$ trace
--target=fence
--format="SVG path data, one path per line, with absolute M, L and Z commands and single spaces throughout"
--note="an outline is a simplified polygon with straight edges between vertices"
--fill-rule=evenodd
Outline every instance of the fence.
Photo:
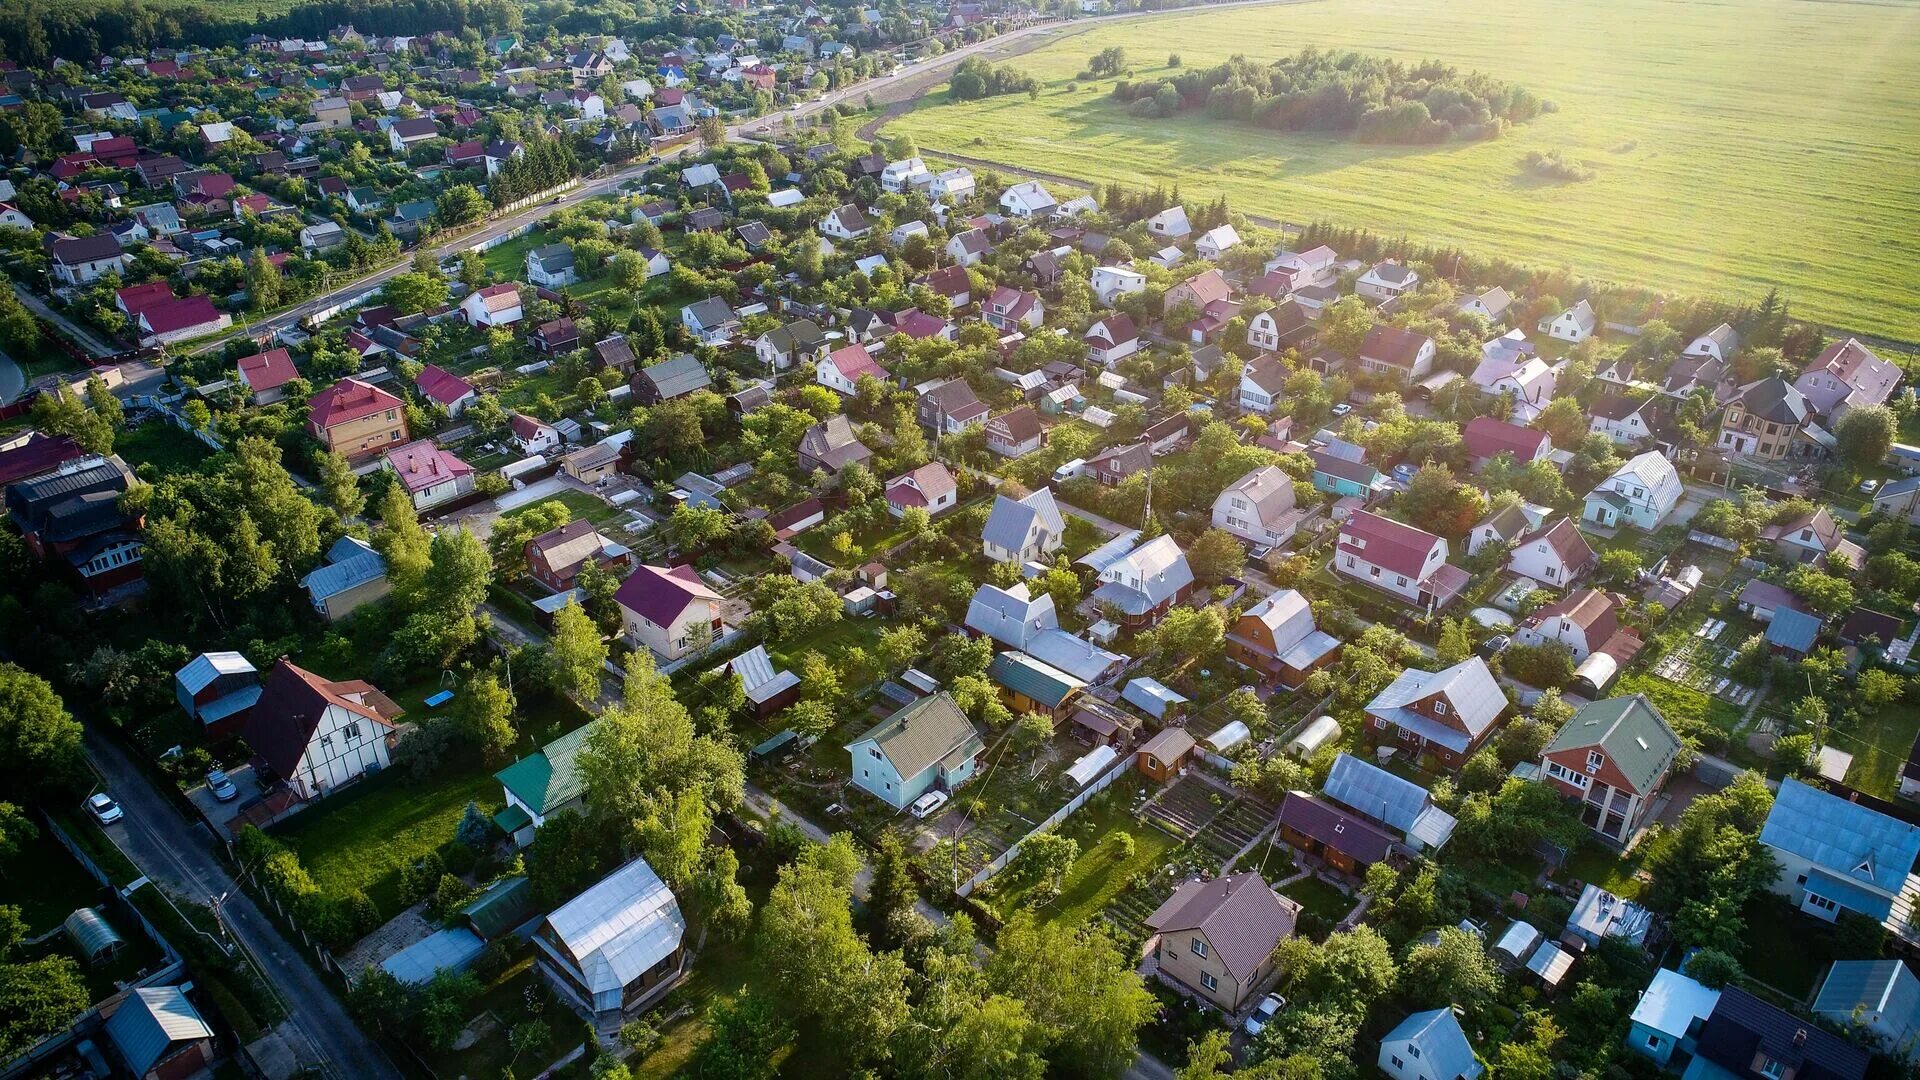
M 1005 868 L 1018 854 L 1025 842 L 1034 835 L 1052 829 L 1096 795 L 1105 789 L 1133 767 L 1134 759 L 1132 754 L 1125 754 L 1108 770 L 996 858 L 986 864 L 955 889 L 956 894 L 963 898 L 969 897 L 977 887 Z
M 313 952 L 315 961 L 323 973 L 331 972 L 351 984 L 351 975 L 326 946 L 309 935 L 274 890 L 259 882 L 252 869 L 242 867 L 240 876 L 252 889 L 255 894 L 266 901 L 285 928 L 297 935 L 301 943 Z
M 225 443 L 210 431 L 196 427 L 179 411 L 173 407 L 172 402 L 179 401 L 185 395 L 174 395 L 166 398 L 148 395 L 134 395 L 128 399 L 128 404 L 152 409 L 162 414 L 177 427 L 193 436 L 211 449 L 218 451 L 225 449 Z

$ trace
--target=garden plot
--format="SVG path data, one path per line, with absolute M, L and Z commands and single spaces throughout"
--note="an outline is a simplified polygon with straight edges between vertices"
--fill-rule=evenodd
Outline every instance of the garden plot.
M 1183 839 L 1197 837 L 1225 808 L 1233 798 L 1193 776 L 1188 776 L 1177 781 L 1146 806 L 1142 813 L 1144 819 Z
M 1707 620 L 1694 636 L 1684 639 L 1681 645 L 1660 659 L 1652 669 L 1654 674 L 1665 680 L 1721 698 L 1737 706 L 1749 705 L 1759 693 L 1758 689 L 1736 682 L 1727 674 L 1738 655 L 1736 650 L 1717 640 L 1726 637 L 1726 624 L 1719 620 Z

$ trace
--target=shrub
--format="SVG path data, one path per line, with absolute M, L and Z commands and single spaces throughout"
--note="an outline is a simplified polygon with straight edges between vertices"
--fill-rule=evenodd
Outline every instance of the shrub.
M 1572 182 L 1581 182 L 1594 179 L 1597 173 L 1594 169 L 1564 156 L 1562 151 L 1542 151 L 1536 150 L 1529 153 L 1525 159 L 1525 167 L 1528 172 L 1544 178 Z

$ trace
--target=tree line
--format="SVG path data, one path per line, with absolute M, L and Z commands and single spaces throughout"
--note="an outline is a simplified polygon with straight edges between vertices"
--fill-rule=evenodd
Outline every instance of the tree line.
M 1038 81 L 1032 76 L 1003 65 L 996 66 L 981 58 L 973 57 L 963 61 L 950 79 L 950 93 L 954 100 L 965 101 L 1011 93 L 1033 93 L 1038 91 Z
M 1368 143 L 1426 143 L 1498 137 L 1508 125 L 1530 121 L 1555 107 L 1524 88 L 1477 71 L 1464 73 L 1435 59 L 1408 64 L 1352 52 L 1336 53 L 1311 48 L 1265 65 L 1237 56 L 1215 67 L 1188 70 L 1166 79 L 1117 82 L 1112 92 L 1114 99 L 1129 104 L 1131 114 L 1152 119 L 1201 108 L 1209 119 L 1247 122 L 1282 131 L 1338 132 Z

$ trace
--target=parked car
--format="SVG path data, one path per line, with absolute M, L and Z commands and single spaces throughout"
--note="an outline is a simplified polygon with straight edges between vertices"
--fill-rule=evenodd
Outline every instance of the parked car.
M 231 801 L 237 797 L 237 789 L 229 777 L 224 771 L 216 769 L 209 772 L 206 777 L 206 783 L 209 791 L 217 801 L 224 802 Z
M 109 824 L 120 820 L 125 816 L 123 809 L 107 794 L 103 792 L 92 795 L 87 801 L 87 807 L 90 814 L 102 825 Z
M 1258 1036 L 1286 1004 L 1285 999 L 1278 995 L 1269 994 L 1263 998 L 1243 1023 L 1243 1030 L 1250 1036 Z
M 1863 494 L 1871 495 L 1879 486 L 1879 481 L 1876 479 L 1867 479 L 1862 481 L 1859 487 L 1859 491 Z
M 1331 414 L 1335 417 L 1344 417 L 1352 412 L 1352 405 L 1346 402 L 1335 403 L 1331 408 Z
M 1506 649 L 1511 643 L 1511 635 L 1503 634 L 1498 634 L 1488 638 L 1481 643 L 1477 651 L 1482 658 L 1490 659 Z
M 909 807 L 909 812 L 917 819 L 924 819 L 944 805 L 948 800 L 947 792 L 935 790 L 924 794 Z

